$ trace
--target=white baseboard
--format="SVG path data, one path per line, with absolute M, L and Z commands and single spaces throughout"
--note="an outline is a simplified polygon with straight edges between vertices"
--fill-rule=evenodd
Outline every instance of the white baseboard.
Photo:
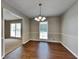
M 25 44 L 31 40 L 28 40 L 24 42 L 21 44 Z
M 3 59 L 5 56 L 4 54 L 1 58 Z
M 49 42 L 53 42 L 60 43 L 60 41 L 50 40 L 43 40 L 39 39 L 41 40 L 37 39 L 31 39 L 29 40 L 36 41 L 42 41 Z
M 60 41 L 61 44 L 69 51 L 77 58 L 79 57 L 72 51 L 62 42 Z

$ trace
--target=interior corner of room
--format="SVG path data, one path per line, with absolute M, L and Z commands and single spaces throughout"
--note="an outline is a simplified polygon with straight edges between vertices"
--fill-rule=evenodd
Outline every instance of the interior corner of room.
M 31 13 L 33 11 L 29 10 L 29 13 L 28 13 L 28 9 L 26 9 L 27 11 L 26 11 L 26 15 L 24 14 L 24 12 L 20 12 L 23 11 L 22 9 L 20 11 L 19 8 L 22 8 L 20 6 L 18 6 L 20 4 L 17 2 L 17 3 L 15 1 L 13 1 L 13 4 L 15 2 L 15 5 L 18 3 L 18 5 L 15 7 L 14 5 L 11 5 L 11 3 L 10 3 L 11 1 L 8 0 L 6 1 L 4 0 L 2 1 L 2 37 L 3 39 L 2 39 L 2 57 L 5 57 L 6 55 L 14 51 L 14 50 L 16 50 L 18 47 L 20 47 L 28 43 L 27 42 L 29 42 L 29 41 L 38 41 L 41 42 L 41 41 L 44 41 L 44 42 L 55 42 L 55 43 L 61 43 L 69 52 L 72 53 L 76 58 L 78 58 L 78 1 L 77 0 L 73 0 L 73 2 L 71 3 L 71 5 L 69 4 L 69 7 L 68 6 L 64 6 L 62 9 L 63 12 L 60 14 L 59 15 L 49 16 L 49 12 L 47 17 L 46 20 L 44 22 L 39 22 L 37 21 L 32 18 L 32 15 L 34 16 L 37 15 L 38 13 L 35 14 L 35 11 L 34 11 L 35 9 L 33 10 L 34 13 L 33 14 Z M 51 11 L 51 9 L 48 9 L 48 11 L 50 12 L 50 15 L 51 15 L 51 12 L 53 15 L 54 11 Z M 39 10 L 39 8 L 38 7 L 36 7 L 37 10 Z M 65 11 L 63 11 L 65 9 L 64 7 L 66 7 L 66 10 Z M 51 1 L 50 4 L 48 4 L 49 6 L 48 7 L 50 7 Z M 30 5 L 35 8 L 35 6 L 32 6 L 32 4 Z M 45 11 L 45 9 L 43 10 L 44 13 L 47 14 L 44 12 Z M 65 5 L 66 5 L 67 3 L 64 2 Z M 47 6 L 47 4 L 43 6 Z M 27 8 L 31 9 L 28 7 L 26 6 Z M 26 5 L 29 5 L 29 4 L 26 4 Z M 22 2 L 20 1 L 20 3 Z M 45 1 L 43 1 L 44 3 Z M 57 12 L 55 11 L 55 13 Z M 59 12 L 61 12 L 60 10 Z M 69 1 L 70 2 L 71 0 Z M 58 4 L 61 5 L 61 4 Z M 59 8 L 56 6 L 56 7 Z M 58 9 L 61 10 L 61 9 Z M 32 14 L 32 15 L 29 14 Z M 64 4 L 62 3 L 62 4 Z M 45 15 L 43 14 L 43 15 Z M 9 1 L 9 2 L 8 1 Z M 34 2 L 34 1 L 33 2 Z M 68 1 L 67 1 L 68 2 Z M 59 2 L 60 3 L 60 2 Z M 18 7 L 18 8 L 17 8 Z M 23 8 L 23 7 L 22 7 Z M 67 7 L 68 7 L 68 8 Z M 64 8 L 64 9 L 63 9 Z M 50 10 L 50 11 L 49 11 Z M 58 11 L 58 10 L 57 10 Z M 53 13 L 52 13 L 53 12 Z M 29 17 L 28 17 L 29 16 Z

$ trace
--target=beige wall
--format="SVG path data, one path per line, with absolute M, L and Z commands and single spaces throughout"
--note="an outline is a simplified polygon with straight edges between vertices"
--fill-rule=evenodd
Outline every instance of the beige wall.
M 78 2 L 77 2 L 65 13 L 62 17 L 62 40 L 63 44 L 69 48 L 74 54 L 75 55 L 77 56 L 78 54 Z
M 29 31 L 30 33 L 29 28 L 29 19 L 27 18 L 23 18 L 22 23 L 22 39 L 23 43 L 22 41 L 23 44 L 27 42 L 28 41 L 30 36 L 29 35 Z
M 48 23 L 48 36 L 49 40 L 58 41 L 60 41 L 60 31 L 61 27 L 60 24 L 61 20 L 60 17 L 49 17 L 48 19 L 47 17 Z
M 60 20 L 61 22 L 60 17 L 49 17 L 47 18 L 48 24 L 48 40 L 56 41 L 60 41 Z M 30 30 L 31 38 L 29 39 L 39 39 L 39 22 L 32 20 L 30 20 Z
M 5 32 L 4 30 L 5 38 L 10 38 L 10 27 L 9 22 L 5 20 L 4 23 L 5 21 L 5 30 L 4 28 Z
M 30 39 L 39 39 L 39 22 L 38 22 L 34 20 L 30 19 Z

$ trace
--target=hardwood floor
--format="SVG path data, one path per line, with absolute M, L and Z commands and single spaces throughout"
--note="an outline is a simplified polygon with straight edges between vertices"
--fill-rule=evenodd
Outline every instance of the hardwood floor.
M 6 55 L 4 59 L 78 59 L 76 58 L 66 49 L 59 43 L 51 43 L 43 42 L 29 41 L 29 42 L 21 47 L 18 48 L 12 52 L 7 55 Z

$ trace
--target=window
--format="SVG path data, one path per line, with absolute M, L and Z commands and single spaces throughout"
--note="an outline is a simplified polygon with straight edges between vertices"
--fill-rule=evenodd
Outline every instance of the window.
M 39 30 L 40 34 L 39 32 L 39 38 L 42 39 L 48 39 L 48 22 L 46 21 L 44 22 L 40 22 L 39 25 Z
M 10 26 L 10 36 L 13 37 L 21 37 L 21 23 L 11 23 Z

